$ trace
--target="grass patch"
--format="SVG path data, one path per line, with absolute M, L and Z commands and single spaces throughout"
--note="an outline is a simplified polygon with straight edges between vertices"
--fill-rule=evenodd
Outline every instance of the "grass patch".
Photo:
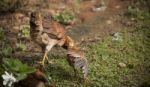
M 71 67 L 69 67 L 67 62 L 66 61 L 66 56 L 55 56 L 56 65 L 52 66 L 51 66 L 47 69 L 46 70 L 47 74 L 50 79 L 51 84 L 55 84 L 59 87 L 71 87 L 69 86 L 78 87 L 150 87 L 150 73 L 149 75 L 150 69 L 150 62 L 149 64 L 150 58 L 150 50 L 149 52 L 150 46 L 150 25 L 149 27 L 150 21 L 150 14 L 148 10 L 147 9 L 141 10 L 141 9 L 134 6 L 129 6 L 128 9 L 127 16 L 130 18 L 134 18 L 135 24 L 138 24 L 133 27 L 127 28 L 122 29 L 122 31 L 117 33 L 112 36 L 104 37 L 101 42 L 94 43 L 89 45 L 90 44 L 84 44 L 83 47 L 89 50 L 87 52 L 87 57 L 89 61 L 89 75 L 90 83 L 86 84 L 82 81 L 81 74 L 77 77 L 74 77 L 73 74 L 74 73 Z
M 150 59 L 149 57 L 148 59 L 150 51 L 149 53 L 148 49 L 149 49 L 148 45 L 145 44 L 149 42 L 148 34 L 145 35 L 145 33 L 150 32 L 146 30 L 148 29 L 136 29 L 134 32 L 130 33 L 126 31 L 122 32 L 122 38 L 123 38 L 122 42 L 116 42 L 112 41 L 111 37 L 106 38 L 101 42 L 98 43 L 91 46 L 89 46 L 90 52 L 89 50 L 88 56 L 90 62 L 90 66 L 91 86 L 98 87 L 117 87 L 120 85 L 130 87 L 138 87 L 142 81 L 143 81 L 145 76 L 148 74 L 145 65 L 148 66 L 150 66 L 150 64 L 145 62 Z M 121 68 L 117 65 L 120 63 L 122 63 L 126 64 L 126 67 Z
M 149 40 L 150 31 L 146 28 L 142 27 L 137 29 L 131 32 L 126 29 L 125 29 L 121 32 L 120 33 L 120 38 L 123 40 L 114 41 L 113 38 L 114 36 L 105 37 L 101 42 L 99 42 L 89 45 L 84 45 L 88 50 L 87 57 L 89 61 L 89 75 L 90 83 L 88 84 L 84 84 L 83 80 L 82 82 L 81 73 L 78 77 L 74 77 L 74 73 L 72 68 L 70 67 L 66 61 L 66 56 L 54 56 L 51 58 L 55 58 L 56 65 L 50 65 L 46 70 L 46 72 L 48 76 L 51 83 L 52 84 L 57 84 L 58 87 L 71 87 L 69 86 L 78 87 L 116 87 L 120 86 L 127 87 L 137 87 L 141 85 L 141 84 L 145 82 L 145 77 L 149 76 L 149 71 L 150 63 L 148 63 L 150 54 L 149 48 L 150 42 L 150 38 Z M 121 67 L 120 68 L 119 63 L 121 63 L 125 64 L 125 67 Z
M 53 19 L 61 23 L 65 24 L 69 24 L 74 20 L 75 16 L 74 12 L 70 10 L 65 10 L 63 11 L 58 13 L 53 16 Z

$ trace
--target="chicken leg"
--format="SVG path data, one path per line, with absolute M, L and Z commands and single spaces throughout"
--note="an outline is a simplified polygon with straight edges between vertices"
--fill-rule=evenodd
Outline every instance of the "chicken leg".
M 51 50 L 54 45 L 56 45 L 57 41 L 53 39 L 49 39 L 49 41 L 46 47 L 46 50 L 42 59 L 43 60 L 38 62 L 44 67 L 45 65 L 45 61 L 47 58 L 48 63 L 52 64 L 54 62 L 51 60 L 49 60 L 48 56 L 48 52 Z
M 45 59 L 47 59 L 48 63 L 52 63 L 53 62 L 49 60 L 48 57 L 48 52 L 47 50 L 44 54 L 44 55 L 41 61 L 37 62 L 39 63 L 43 66 L 45 66 Z

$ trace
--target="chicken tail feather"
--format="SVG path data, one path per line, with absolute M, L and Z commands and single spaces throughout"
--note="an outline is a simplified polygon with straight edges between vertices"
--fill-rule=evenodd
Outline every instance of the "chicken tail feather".
M 86 58 L 83 58 L 83 56 L 73 52 L 68 52 L 67 56 L 67 60 L 70 65 L 76 69 L 81 69 L 84 75 L 84 78 L 86 78 L 88 74 L 88 63 Z

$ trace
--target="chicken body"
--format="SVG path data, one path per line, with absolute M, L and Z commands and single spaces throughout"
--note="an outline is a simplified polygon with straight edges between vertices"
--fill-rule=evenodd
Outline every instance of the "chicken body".
M 88 70 L 87 65 L 87 59 L 85 57 L 83 52 L 77 47 L 76 46 L 73 40 L 68 36 L 67 35 L 63 26 L 57 22 L 50 19 L 50 20 L 43 19 L 40 12 L 36 11 L 36 12 L 31 13 L 30 22 L 30 34 L 33 41 L 38 44 L 43 48 L 45 48 L 45 53 L 43 59 L 40 63 L 44 66 L 45 59 L 49 60 L 48 59 L 47 53 L 48 55 L 48 53 L 51 49 L 53 47 L 56 45 L 58 45 L 62 47 L 67 50 L 67 60 L 69 63 L 74 69 L 75 70 L 77 68 L 81 68 L 84 74 L 84 78 L 88 77 L 87 76 L 88 71 L 86 70 Z M 49 61 L 50 63 L 52 62 L 50 61 Z
M 58 23 L 54 21 L 50 20 L 46 20 L 42 19 L 42 17 L 40 13 L 41 12 L 35 12 L 31 14 L 30 23 L 30 34 L 33 41 L 38 44 L 43 48 L 45 48 L 45 54 L 42 61 L 40 63 L 44 66 L 45 59 L 47 59 L 48 61 L 48 59 L 47 55 L 49 51 L 50 51 L 53 46 L 57 45 L 62 46 L 64 44 L 65 40 L 65 31 L 63 27 Z M 51 62 L 50 60 L 49 62 Z

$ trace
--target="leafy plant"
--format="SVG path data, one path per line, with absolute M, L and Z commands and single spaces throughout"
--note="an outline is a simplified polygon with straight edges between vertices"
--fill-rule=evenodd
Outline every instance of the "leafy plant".
M 20 61 L 17 59 L 11 58 L 7 59 L 9 58 L 5 58 L 4 60 L 3 58 L 3 66 L 6 72 L 7 71 L 8 71 L 12 73 L 16 76 L 16 78 L 18 81 L 23 79 L 27 77 L 28 74 L 34 72 L 35 70 L 35 68 L 31 67 L 26 64 L 24 64 Z
M 128 6 L 128 10 L 126 14 L 126 15 L 134 17 L 137 17 L 140 12 L 140 9 L 136 7 L 132 6 Z
M 21 43 L 17 43 L 17 48 L 18 48 L 24 51 L 25 49 L 26 51 L 26 45 L 20 42 Z
M 72 11 L 68 10 L 63 10 L 65 11 L 60 12 L 53 16 L 53 19 L 59 22 L 66 24 L 69 24 L 72 20 L 73 22 L 73 20 L 75 17 L 74 13 Z
M 11 56 L 12 52 L 13 49 L 8 45 L 4 46 L 0 49 L 0 55 L 4 57 L 8 57 Z
M 27 38 L 30 37 L 30 27 L 27 25 L 23 25 L 20 27 L 20 31 L 18 35 L 19 36 L 23 38 Z
M 128 9 L 126 13 L 124 14 L 127 16 L 138 19 L 143 19 L 141 20 L 145 19 L 150 18 L 149 7 L 146 5 L 145 4 L 146 7 L 142 9 L 138 6 L 134 5 L 130 5 L 129 7 L 128 5 Z M 141 0 L 136 2 L 139 2 L 142 6 L 142 7 L 145 5 L 141 4 L 145 2 L 146 4 L 146 1 L 142 0 L 144 1 Z M 143 11 L 143 9 L 144 9 L 144 10 Z

